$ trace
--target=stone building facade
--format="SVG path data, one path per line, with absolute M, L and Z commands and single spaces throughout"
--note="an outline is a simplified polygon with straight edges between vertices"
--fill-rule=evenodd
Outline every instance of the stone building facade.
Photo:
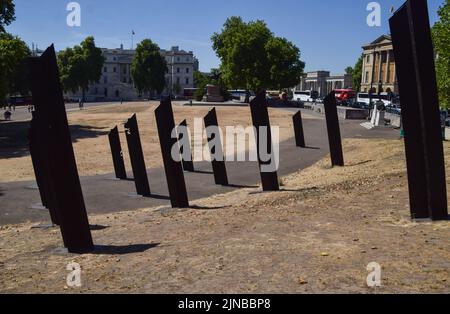
M 135 100 L 148 97 L 148 95 L 140 95 L 134 86 L 131 74 L 131 68 L 132 60 L 135 54 L 135 50 L 124 49 L 122 45 L 119 49 L 110 49 L 102 48 L 103 55 L 105 59 L 102 75 L 99 82 L 90 86 L 86 94 L 86 101 L 102 101 Z M 166 87 L 162 94 L 167 95 L 171 93 L 176 96 L 183 95 L 184 88 L 194 88 L 194 72 L 198 70 L 199 64 L 192 51 L 187 52 L 175 46 L 168 50 L 161 50 L 161 54 L 165 57 L 169 70 L 165 77 L 166 83 Z M 73 94 L 69 93 L 65 97 L 74 100 L 81 98 L 81 92 Z
M 337 89 L 352 88 L 353 84 L 353 78 L 351 74 L 335 75 L 330 75 L 330 71 L 316 71 L 312 72 L 309 72 L 301 78 L 300 84 L 296 88 L 296 90 L 305 91 L 318 91 L 319 97 L 323 98 L 324 97 L 333 90 Z
M 396 75 L 396 69 L 394 57 L 392 41 L 391 37 L 387 35 L 383 35 L 371 43 L 363 46 L 363 62 L 362 69 L 361 92 L 369 92 L 371 89 L 373 93 L 378 93 L 379 89 L 381 93 L 385 92 L 390 93 L 388 92 L 398 93 L 398 87 Z

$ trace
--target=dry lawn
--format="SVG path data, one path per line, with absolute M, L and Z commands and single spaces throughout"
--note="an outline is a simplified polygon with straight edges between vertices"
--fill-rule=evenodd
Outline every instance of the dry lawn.
M 89 217 L 92 224 L 108 226 L 105 230 L 92 231 L 95 244 L 108 246 L 100 248 L 96 254 L 74 255 L 57 253 L 55 249 L 62 246 L 59 229 L 32 229 L 30 224 L 0 227 L 0 292 L 51 292 L 90 293 L 94 292 L 197 293 L 375 293 L 450 292 L 450 222 L 412 222 L 409 218 L 409 210 L 403 144 L 400 140 L 346 140 L 344 144 L 347 167 L 330 169 L 328 159 L 324 159 L 311 167 L 282 179 L 284 191 L 277 193 L 257 193 L 255 189 L 245 189 L 201 200 L 195 204 L 218 208 L 214 210 L 190 210 L 180 211 L 163 208 L 146 208 L 139 211 Z M 66 286 L 66 265 L 73 261 L 82 265 L 82 288 L 70 288 Z M 368 288 L 366 284 L 367 266 L 371 261 L 382 265 L 382 288 Z M 149 108 L 139 114 L 147 150 L 155 139 L 151 132 L 152 116 Z M 80 161 L 83 174 L 87 173 L 92 161 L 107 149 L 103 139 L 88 139 L 96 147 L 91 160 Z M 119 114 L 113 120 L 99 110 L 86 119 L 96 119 L 99 125 L 112 126 L 113 122 L 128 117 L 129 111 Z M 244 118 L 244 108 L 242 113 L 227 117 L 237 123 Z M 450 157 L 450 145 L 445 143 L 446 155 Z M 185 115 L 177 109 L 178 120 Z M 104 171 L 110 169 L 99 162 Z M 199 109 L 182 108 L 187 111 Z

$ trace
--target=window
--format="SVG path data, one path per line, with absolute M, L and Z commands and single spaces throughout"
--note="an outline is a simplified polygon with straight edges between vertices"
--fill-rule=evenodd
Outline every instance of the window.
M 180 57 L 177 57 L 177 62 L 180 62 Z
M 180 84 L 180 79 L 178 76 L 176 79 L 176 83 L 179 84 Z
M 369 79 L 369 73 L 370 72 L 366 71 L 365 76 L 365 83 L 368 83 Z
M 114 67 L 113 70 L 113 72 L 116 72 L 116 67 Z
M 180 68 L 177 68 L 177 73 L 180 73 Z
M 189 78 L 186 78 L 186 85 L 189 85 Z
M 108 77 L 106 76 L 104 76 L 104 84 L 107 84 L 108 82 Z
M 189 74 L 189 68 L 186 68 L 186 74 Z
M 370 63 L 370 55 L 367 55 L 366 58 L 366 63 Z
M 107 67 L 104 67 L 104 73 L 108 72 L 107 71 Z

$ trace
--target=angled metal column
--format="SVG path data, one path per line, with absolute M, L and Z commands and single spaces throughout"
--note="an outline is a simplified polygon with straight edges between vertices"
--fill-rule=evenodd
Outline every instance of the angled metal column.
M 295 134 L 296 144 L 297 147 L 300 147 L 305 148 L 306 146 L 304 134 L 303 124 L 301 111 L 298 111 L 293 117 L 293 122 Z
M 223 153 L 222 144 L 215 107 L 204 117 L 204 120 L 209 148 L 210 148 L 211 160 L 215 181 L 216 184 L 225 186 L 229 184 L 228 181 L 227 172 L 225 162 L 225 158 Z M 215 159 L 218 155 L 220 160 Z
M 335 98 L 335 94 L 332 90 L 332 92 L 326 96 L 324 100 L 324 104 L 326 119 L 329 143 L 331 158 L 332 166 L 344 166 L 344 162 L 339 121 L 337 110 L 337 103 Z
M 194 164 L 193 159 L 190 139 L 188 133 L 182 133 L 178 132 L 178 140 L 180 141 L 182 140 L 186 142 L 190 146 L 182 146 L 180 149 L 180 154 L 182 158 L 182 163 L 184 171 L 192 172 L 196 171 L 194 169 Z M 179 128 L 183 128 L 187 131 L 188 125 L 187 127 L 187 122 L 185 119 L 179 126 Z M 190 160 L 186 160 L 183 155 L 190 156 Z M 184 139 L 183 136 L 187 136 Z
M 132 168 L 137 194 L 147 197 L 151 195 L 145 162 L 140 138 L 138 125 L 136 115 L 135 113 L 124 125 L 126 132 L 126 136 L 128 147 Z
M 175 124 L 173 114 L 172 105 L 170 99 L 162 100 L 159 107 L 155 110 L 155 114 L 158 130 L 162 154 L 166 176 L 171 202 L 173 208 L 185 208 L 189 207 L 189 203 L 187 193 L 183 170 L 180 156 L 174 156 L 179 160 L 175 160 L 172 157 L 172 150 L 179 154 L 179 149 L 175 129 Z
M 60 83 L 55 51 L 52 44 L 39 58 L 31 58 L 30 68 L 31 78 L 31 88 L 36 111 L 35 118 L 38 122 L 43 142 L 38 144 L 45 146 L 45 154 L 51 167 L 48 168 L 49 181 L 51 185 L 50 190 L 54 196 L 57 214 L 64 243 L 71 253 L 82 253 L 92 251 L 94 247 L 92 239 L 83 196 L 77 169 L 62 91 Z
M 256 139 L 258 159 L 259 162 L 261 179 L 262 183 L 263 191 L 279 191 L 279 184 L 277 171 L 270 172 L 266 172 L 262 171 L 261 167 L 264 165 L 270 165 L 272 160 L 268 161 L 263 161 L 261 158 L 261 150 L 264 150 L 269 153 L 272 154 L 272 158 L 274 158 L 273 153 L 273 149 L 270 122 L 267 105 L 266 98 L 266 92 L 264 91 L 259 93 L 250 103 L 250 106 L 253 124 L 256 132 Z M 266 147 L 260 147 L 261 143 L 260 139 L 263 135 L 261 134 L 262 129 L 259 127 L 263 127 L 268 132 L 264 136 L 267 138 Z
M 409 0 L 398 10 L 390 20 L 390 24 L 393 41 L 400 95 L 403 105 L 402 112 L 405 135 L 405 142 L 408 172 L 411 212 L 412 218 L 431 218 L 435 220 L 448 220 L 446 182 L 439 105 L 433 50 L 427 4 L 426 0 Z
M 118 179 L 123 179 L 121 180 L 127 179 L 127 175 L 123 157 L 123 153 L 120 140 L 118 129 L 118 127 L 117 126 L 112 129 L 108 135 L 112 156 L 115 173 L 115 174 Z
M 39 123 L 39 119 L 36 114 L 33 110 L 28 137 L 29 141 L 29 148 L 37 184 L 39 189 L 42 205 L 48 209 L 52 223 L 59 226 L 59 222 L 57 214 L 57 209 L 54 194 L 51 189 L 51 181 L 49 167 L 49 157 L 46 153 L 48 150 L 48 140 L 43 137 L 42 130 L 44 127 Z

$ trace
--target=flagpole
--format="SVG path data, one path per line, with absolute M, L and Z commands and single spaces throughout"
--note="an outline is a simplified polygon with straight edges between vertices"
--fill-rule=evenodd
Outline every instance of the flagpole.
M 134 47 L 134 33 L 135 35 L 134 30 L 132 30 L 132 34 L 130 35 L 132 35 L 132 39 L 131 44 L 132 42 L 131 49 L 132 51 Z

